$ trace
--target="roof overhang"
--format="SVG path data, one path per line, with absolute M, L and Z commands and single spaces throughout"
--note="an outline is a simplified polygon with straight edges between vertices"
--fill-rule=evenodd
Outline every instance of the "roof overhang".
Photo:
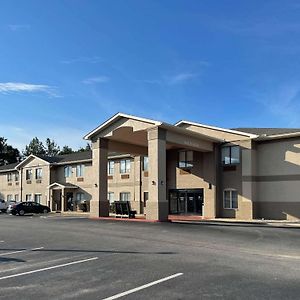
M 132 115 L 121 113 L 119 112 L 96 128 L 90 132 L 86 135 L 84 137 L 85 140 L 89 140 L 103 130 L 112 124 L 120 119 L 125 118 L 126 118 L 147 123 L 154 126 L 158 126 L 162 124 L 162 122 L 156 121 L 155 120 L 138 117 Z
M 70 189 L 78 189 L 79 187 L 73 184 L 69 184 L 69 183 L 66 184 L 55 182 L 53 183 L 46 188 L 51 189 L 55 189 L 57 187 L 61 189 L 61 188 Z
M 181 120 L 174 124 L 174 126 L 180 126 L 181 124 L 185 124 L 192 125 L 205 128 L 219 131 L 229 133 L 251 138 L 251 139 L 256 138 L 259 136 L 254 134 L 242 132 L 240 131 L 223 128 L 214 126 L 211 126 L 195 122 L 188 121 L 184 120 Z
M 264 141 L 280 139 L 285 139 L 289 138 L 300 137 L 300 132 L 294 132 L 292 133 L 278 134 L 274 135 L 264 136 L 260 136 L 255 139 L 257 141 Z

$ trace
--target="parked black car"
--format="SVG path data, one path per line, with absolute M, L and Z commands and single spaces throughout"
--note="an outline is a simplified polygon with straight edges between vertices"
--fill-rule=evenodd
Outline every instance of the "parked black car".
M 11 211 L 12 214 L 15 215 L 17 214 L 22 215 L 28 213 L 32 214 L 33 213 L 48 213 L 51 211 L 49 207 L 47 206 L 45 206 L 35 202 L 21 202 L 21 203 L 14 205 Z

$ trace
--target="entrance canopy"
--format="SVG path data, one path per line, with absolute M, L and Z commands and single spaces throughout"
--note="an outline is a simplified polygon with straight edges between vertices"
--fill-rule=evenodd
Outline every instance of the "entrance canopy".
M 53 183 L 46 188 L 54 190 L 63 189 L 78 189 L 79 187 L 73 184 L 69 183 L 60 183 L 57 182 Z
M 142 118 L 121 113 L 118 113 L 96 128 L 85 136 L 83 139 L 95 141 L 100 138 L 108 139 L 108 149 L 112 151 L 117 151 L 135 154 L 147 154 L 149 135 L 149 130 L 158 129 L 164 134 L 163 138 L 166 142 L 166 150 L 180 148 L 184 148 L 204 152 L 209 152 L 213 151 L 213 143 L 217 143 L 224 142 L 224 140 L 220 139 L 179 127 L 155 120 Z M 134 146 L 129 149 L 128 145 Z

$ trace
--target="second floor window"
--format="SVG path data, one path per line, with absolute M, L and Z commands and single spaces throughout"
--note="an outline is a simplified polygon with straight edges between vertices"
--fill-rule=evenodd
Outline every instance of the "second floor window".
M 222 164 L 225 165 L 238 164 L 240 161 L 240 147 L 238 146 L 225 146 L 221 148 L 222 160 Z
M 126 173 L 130 173 L 130 169 L 131 161 L 130 159 L 126 159 L 124 160 L 120 160 L 120 173 L 122 174 Z
M 26 180 L 32 180 L 32 169 L 27 169 L 26 172 Z
M 84 175 L 84 165 L 82 164 L 78 165 L 76 167 L 76 176 L 79 177 L 83 177 Z
M 64 169 L 64 174 L 65 178 L 71 177 L 72 175 L 72 167 L 70 166 L 65 166 Z
M 15 173 L 15 181 L 19 181 L 19 173 L 17 173 L 19 172 Z
M 8 173 L 7 176 L 7 181 L 10 182 L 12 181 L 12 173 Z
M 113 175 L 114 173 L 114 161 L 108 161 L 108 175 Z
M 193 166 L 193 151 L 180 151 L 179 154 L 179 162 L 178 164 L 179 168 L 192 168 Z
M 42 168 L 37 168 L 35 172 L 35 175 L 36 179 L 42 179 Z
M 148 156 L 144 156 L 146 157 L 143 157 L 143 171 L 148 171 L 148 168 L 149 160 Z

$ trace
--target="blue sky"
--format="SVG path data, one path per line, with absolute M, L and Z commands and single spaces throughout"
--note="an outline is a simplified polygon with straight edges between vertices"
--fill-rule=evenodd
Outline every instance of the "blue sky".
M 47 136 L 53 138 L 61 145 L 67 144 L 75 148 L 85 144 L 81 137 L 118 111 L 173 123 L 182 119 L 228 128 L 241 127 L 300 127 L 300 1 L 247 1 L 153 0 L 61 1 L 25 1 L 1 0 L 0 7 L 0 101 L 1 106 L 0 135 L 8 138 L 8 142 L 22 149 L 35 135 L 44 140 Z

